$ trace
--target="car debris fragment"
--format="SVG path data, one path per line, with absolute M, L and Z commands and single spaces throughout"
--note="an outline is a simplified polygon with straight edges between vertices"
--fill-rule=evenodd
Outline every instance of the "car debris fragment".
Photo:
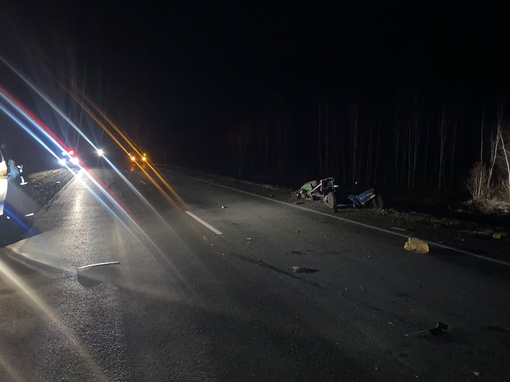
M 314 273 L 318 271 L 318 269 L 302 267 L 300 266 L 293 266 L 292 268 L 295 274 L 296 273 Z
M 106 262 L 91 264 L 83 266 L 76 268 L 79 270 L 84 270 L 96 267 L 104 266 L 109 265 L 121 264 L 117 261 L 112 261 L 110 262 Z
M 437 322 L 436 326 L 432 328 L 427 329 L 418 331 L 412 333 L 406 334 L 406 336 L 410 336 L 419 335 L 427 332 L 433 335 L 442 335 L 447 333 L 449 327 L 448 325 L 441 322 Z

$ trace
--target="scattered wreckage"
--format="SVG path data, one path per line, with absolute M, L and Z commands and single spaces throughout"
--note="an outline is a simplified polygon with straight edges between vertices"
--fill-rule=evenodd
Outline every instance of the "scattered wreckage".
M 373 207 L 382 209 L 383 205 L 382 197 L 375 194 L 374 187 L 360 193 L 350 191 L 335 184 L 333 176 L 322 179 L 309 181 L 302 185 L 300 189 L 296 191 L 296 197 L 298 201 L 311 200 L 322 200 L 335 212 L 337 212 L 340 206 L 351 206 L 355 208 Z

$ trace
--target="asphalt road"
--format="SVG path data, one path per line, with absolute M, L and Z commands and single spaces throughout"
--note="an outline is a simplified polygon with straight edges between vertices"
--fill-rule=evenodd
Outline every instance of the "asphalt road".
M 93 172 L 112 198 L 105 196 L 83 172 L 62 189 L 51 205 L 36 216 L 34 236 L 0 250 L 0 381 L 334 381 L 415 381 L 496 381 L 509 380 L 510 323 L 509 268 L 436 247 L 429 255 L 419 255 L 403 250 L 404 238 L 351 224 L 333 217 L 166 171 L 166 176 L 174 192 L 165 198 L 139 173 L 124 173 L 147 200 L 143 200 L 115 174 L 106 170 Z M 435 327 L 438 322 L 449 325 L 447 332 L 439 335 L 418 331 Z M 106 262 L 114 264 L 91 267 L 86 266 Z

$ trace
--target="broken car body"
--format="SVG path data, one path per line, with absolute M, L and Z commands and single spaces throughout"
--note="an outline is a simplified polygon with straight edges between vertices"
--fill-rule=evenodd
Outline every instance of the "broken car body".
M 322 200 L 331 208 L 336 212 L 340 206 L 351 206 L 355 208 L 360 208 L 372 205 L 380 205 L 381 201 L 381 198 L 376 196 L 373 187 L 361 193 L 354 193 L 344 189 L 334 183 L 334 177 L 329 177 L 318 180 L 309 181 L 302 185 L 300 189 L 296 191 L 296 196 L 298 200 Z

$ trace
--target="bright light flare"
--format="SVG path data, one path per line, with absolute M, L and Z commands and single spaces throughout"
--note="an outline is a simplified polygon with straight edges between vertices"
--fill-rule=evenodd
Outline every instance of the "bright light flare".
M 101 148 L 96 151 L 96 152 L 98 156 L 103 157 L 105 153 L 103 149 L 102 150 Z
M 65 166 L 67 162 L 65 158 L 60 158 L 62 159 L 58 159 L 60 160 L 58 161 L 61 166 Z
M 12 106 L 38 130 L 61 150 L 66 153 L 61 154 L 70 157 L 61 159 L 70 160 L 74 158 L 73 163 L 78 163 L 78 158 L 73 156 L 76 152 L 73 150 L 66 151 L 66 147 L 62 143 L 51 130 L 34 115 L 18 102 L 11 99 L 6 91 L 0 85 L 0 97 L 4 99 Z M 122 215 L 127 218 L 161 255 L 162 258 L 166 258 L 157 246 L 143 230 L 133 219 L 130 215 L 106 189 L 101 185 L 100 190 L 109 200 L 114 202 L 121 214 L 120 217 L 113 211 L 93 192 L 92 193 L 111 214 L 126 227 L 133 236 L 135 236 L 134 232 L 123 222 Z M 0 56 L 0 61 L 4 62 L 10 68 L 53 109 L 73 127 L 94 149 L 98 149 L 86 135 L 45 95 L 26 78 Z M 14 121 L 55 157 L 60 160 L 50 147 L 20 120 L 0 103 L 0 110 L 5 112 Z M 137 195 L 147 205 L 164 221 L 154 208 L 128 180 L 108 161 L 117 174 L 121 176 L 126 183 Z M 104 117 L 113 127 L 126 141 L 136 152 L 139 158 L 140 153 L 129 139 L 109 120 L 107 116 L 100 112 L 100 115 Z M 116 138 L 96 116 L 89 114 L 112 138 Z M 175 204 L 156 182 L 151 176 L 151 181 L 165 196 L 170 203 Z M 137 159 L 120 145 L 131 158 L 135 163 Z M 149 161 L 145 161 L 154 172 L 156 170 L 151 166 Z M 181 199 L 173 191 L 172 193 L 183 203 Z M 90 177 L 89 173 L 85 170 L 85 174 Z M 161 179 L 160 175 L 156 173 L 157 177 Z M 170 264 L 171 268 L 175 268 Z M 117 139 L 114 140 L 119 143 Z
M 79 158 L 75 157 L 71 157 L 70 160 L 71 163 L 75 165 L 78 165 L 79 163 Z
M 4 260 L 0 258 L 0 279 L 5 280 L 6 283 L 13 288 L 17 295 L 22 299 L 31 307 L 46 321 L 63 333 L 68 338 L 69 342 L 81 356 L 85 363 L 99 380 L 103 381 L 107 380 L 100 368 L 91 355 L 88 350 L 81 341 L 66 324 L 58 314 L 36 293 L 35 289 L 31 288 L 29 284 L 24 281 L 24 278 L 19 276 L 17 272 L 8 265 Z

